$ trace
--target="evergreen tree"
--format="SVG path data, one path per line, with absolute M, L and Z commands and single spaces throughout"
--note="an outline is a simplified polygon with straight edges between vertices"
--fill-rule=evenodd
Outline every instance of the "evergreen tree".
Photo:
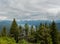
M 58 44 L 58 33 L 55 22 L 53 21 L 50 28 L 51 28 L 50 31 L 51 29 L 51 34 L 50 32 L 52 40 L 53 44 Z
M 35 35 L 36 34 L 33 26 L 32 24 L 30 31 L 30 37 L 29 35 L 30 39 L 31 42 L 37 42 L 35 40 L 35 38 L 36 40 Z
M 49 26 L 46 22 L 44 25 L 45 25 L 45 29 L 46 27 L 48 30 Z
M 26 22 L 25 27 L 25 38 L 27 39 L 28 38 L 29 30 L 29 26 Z
M 13 39 L 17 40 L 15 41 L 18 42 L 19 30 L 18 26 L 15 19 L 14 19 L 11 26 L 10 33 L 11 36 L 15 38 Z
M 35 34 L 34 33 L 34 28 L 32 24 L 31 29 L 31 35 Z
M 44 40 L 45 44 L 52 44 L 52 40 L 50 35 L 50 31 L 47 25 L 46 24 L 44 31 L 45 35 L 44 36 Z
M 36 26 L 36 30 L 35 35 L 36 41 L 38 44 L 39 40 L 38 36 L 39 32 L 38 34 L 39 26 Z
M 36 30 L 37 38 L 39 41 L 40 39 L 40 34 L 42 29 L 41 29 L 43 24 L 42 23 L 37 27 L 36 28 L 37 32 Z
M 22 27 L 23 26 L 19 26 L 19 39 L 25 38 L 24 37 L 24 31 Z
M 20 33 L 22 33 L 23 29 L 22 30 L 22 26 L 19 26 Z
M 2 38 L 4 36 L 7 36 L 6 27 L 3 27 L 1 34 Z
M 52 44 L 51 37 L 50 36 L 49 29 L 43 24 L 41 24 L 39 28 L 37 36 L 41 44 Z

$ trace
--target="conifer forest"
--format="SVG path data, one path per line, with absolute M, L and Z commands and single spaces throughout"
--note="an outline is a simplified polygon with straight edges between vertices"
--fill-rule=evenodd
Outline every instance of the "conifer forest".
M 57 28 L 56 25 L 56 24 L 53 20 L 50 24 L 44 23 L 46 24 L 41 23 L 37 26 L 31 25 L 30 27 L 29 24 L 26 23 L 24 26 L 18 25 L 15 19 L 13 19 L 13 20 L 10 27 L 9 31 L 7 33 L 7 30 L 5 26 L 3 28 L 0 32 L 0 44 L 60 44 L 60 33 Z

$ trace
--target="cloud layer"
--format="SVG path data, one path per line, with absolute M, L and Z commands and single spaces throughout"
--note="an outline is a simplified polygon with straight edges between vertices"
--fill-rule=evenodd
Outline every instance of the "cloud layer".
M 60 0 L 0 0 L 0 20 L 5 20 L 6 19 L 10 20 L 14 18 L 18 19 L 19 20 L 59 20 L 60 18 Z

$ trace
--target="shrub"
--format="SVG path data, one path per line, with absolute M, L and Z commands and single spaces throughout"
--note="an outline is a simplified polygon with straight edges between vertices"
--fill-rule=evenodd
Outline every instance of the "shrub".
M 25 40 L 23 39 L 19 41 L 19 44 L 27 44 L 29 43 Z
M 16 44 L 14 39 L 6 37 L 0 37 L 0 44 Z

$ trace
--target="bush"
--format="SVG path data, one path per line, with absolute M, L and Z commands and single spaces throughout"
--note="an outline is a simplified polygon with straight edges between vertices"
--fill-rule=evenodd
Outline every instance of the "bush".
M 24 40 L 20 40 L 19 43 L 20 44 L 29 44 L 26 40 L 22 39 Z
M 15 40 L 7 37 L 0 37 L 0 44 L 16 44 Z

